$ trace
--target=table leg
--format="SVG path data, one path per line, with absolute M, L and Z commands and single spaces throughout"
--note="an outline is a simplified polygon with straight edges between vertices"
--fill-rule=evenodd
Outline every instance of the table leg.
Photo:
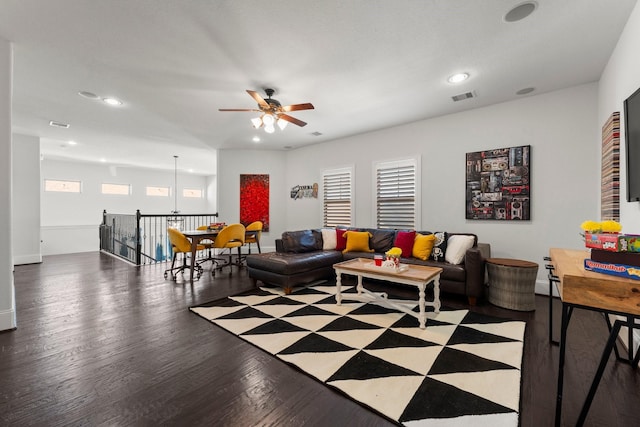
M 363 290 L 364 290 L 363 285 L 363 276 L 359 274 L 357 277 L 358 278 L 357 285 L 357 290 L 358 294 L 362 294 Z
M 561 427 L 561 416 L 562 404 L 563 384 L 564 368 L 566 345 L 566 333 L 569 317 L 569 307 L 563 301 L 562 306 L 562 313 L 560 337 L 559 345 L 560 349 L 559 358 L 558 381 L 557 388 L 557 397 L 555 417 L 555 427 Z
M 341 305 L 342 298 L 341 295 L 341 274 L 340 272 L 336 272 L 336 301 L 337 305 Z
M 426 283 L 422 283 L 418 285 L 419 291 L 419 317 L 418 315 L 419 325 L 420 329 L 426 329 L 426 324 L 425 301 L 425 293 Z
M 195 263 L 197 248 L 198 241 L 195 237 L 191 239 L 191 250 L 190 271 L 190 283 L 193 284 L 193 279 L 195 268 Z
M 440 298 L 439 280 L 439 276 L 434 279 L 433 284 L 434 282 L 434 309 L 435 313 L 439 313 L 441 305 Z
M 580 413 L 576 426 L 583 426 L 591 404 L 607 363 L 609 357 L 614 346 L 620 330 L 620 326 L 624 323 L 620 320 L 616 320 L 613 326 L 608 340 L 602 355 L 602 357 L 596 373 L 591 386 Z

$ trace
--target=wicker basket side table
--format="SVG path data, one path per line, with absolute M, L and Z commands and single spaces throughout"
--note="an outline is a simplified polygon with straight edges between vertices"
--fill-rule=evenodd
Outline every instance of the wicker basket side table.
M 521 311 L 531 311 L 535 310 L 535 286 L 538 268 L 538 264 L 533 262 L 515 259 L 501 258 L 490 258 L 486 260 L 489 282 L 489 302 L 497 306 L 504 308 Z

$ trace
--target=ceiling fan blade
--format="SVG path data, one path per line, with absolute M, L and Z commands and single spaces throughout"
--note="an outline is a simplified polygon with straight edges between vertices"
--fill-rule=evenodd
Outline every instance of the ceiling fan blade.
M 282 110 L 286 112 L 315 109 L 314 108 L 314 106 L 310 103 L 306 103 L 302 104 L 298 104 L 290 105 L 282 107 Z
M 224 111 L 241 112 L 261 112 L 261 110 L 255 109 L 219 109 L 219 111 Z
M 284 120 L 299 126 L 302 127 L 306 125 L 307 123 L 293 117 L 286 114 L 281 114 L 277 117 Z
M 250 90 L 246 90 L 247 93 L 254 98 L 255 101 L 262 107 L 268 109 L 270 108 L 268 104 L 261 96 L 261 95 L 254 91 Z

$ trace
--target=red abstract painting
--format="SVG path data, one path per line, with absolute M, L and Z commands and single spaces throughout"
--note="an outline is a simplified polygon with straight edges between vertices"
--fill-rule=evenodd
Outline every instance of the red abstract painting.
M 269 174 L 240 174 L 240 222 L 246 226 L 255 221 L 261 221 L 263 224 L 263 231 L 269 231 Z

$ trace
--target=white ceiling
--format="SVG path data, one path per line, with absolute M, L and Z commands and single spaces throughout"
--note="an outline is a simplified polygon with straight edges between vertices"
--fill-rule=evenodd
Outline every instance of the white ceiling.
M 180 156 L 179 167 L 203 174 L 214 173 L 215 149 L 288 149 L 514 99 L 518 90 L 532 86 L 536 90 L 527 96 L 597 81 L 637 0 L 537 0 L 537 10 L 527 18 L 515 23 L 504 22 L 503 15 L 523 0 L 321 0 L 209 0 L 0 0 L 0 36 L 14 44 L 13 132 L 40 136 L 44 156 L 97 161 L 103 157 L 110 164 L 174 169 L 174 155 Z M 262 91 L 268 87 L 276 89 L 274 97 L 284 105 L 311 102 L 316 109 L 290 113 L 309 124 L 305 127 L 290 126 L 271 135 L 252 128 L 249 120 L 256 114 L 244 112 L 218 112 L 219 108 L 256 108 L 256 103 L 244 90 Z M 77 95 L 80 90 L 120 98 L 125 104 L 116 108 Z M 446 80 L 449 75 L 464 71 L 471 75 L 464 83 L 453 85 Z M 454 103 L 450 97 L 473 90 L 478 97 Z M 49 127 L 49 120 L 69 123 L 69 130 Z M 256 134 L 263 140 L 258 144 L 251 141 Z M 68 146 L 68 140 L 78 141 L 78 146 Z

